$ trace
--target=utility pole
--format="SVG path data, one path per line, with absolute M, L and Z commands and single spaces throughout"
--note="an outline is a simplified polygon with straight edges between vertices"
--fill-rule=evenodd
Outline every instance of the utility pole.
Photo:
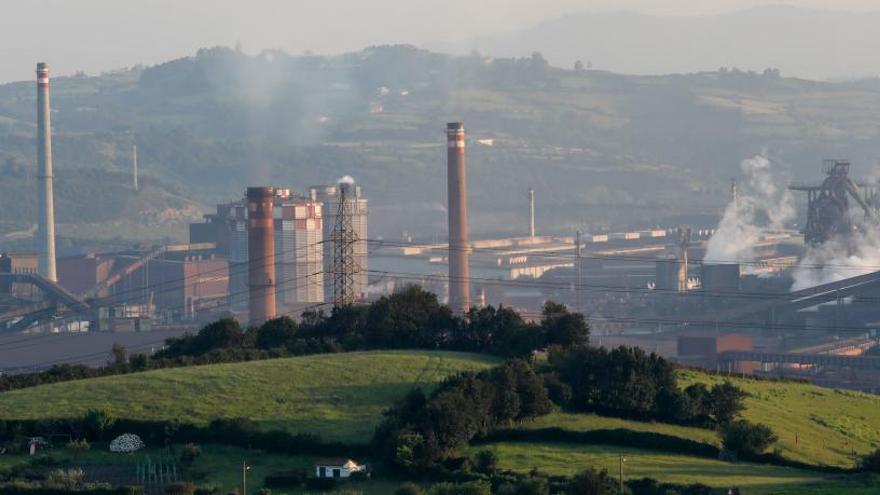
M 529 193 L 530 207 L 530 238 L 534 238 L 536 236 L 535 219 L 535 192 L 533 188 L 529 188 L 528 193 Z
M 619 491 L 618 493 L 622 495 L 624 493 L 623 490 L 623 463 L 625 462 L 625 458 L 622 454 L 619 457 Z
M 581 231 L 577 231 L 575 241 L 575 259 L 576 275 L 577 279 L 575 283 L 576 299 L 576 312 L 583 313 L 581 289 L 582 278 L 581 255 L 582 235 Z
M 133 143 L 132 148 L 132 157 L 133 179 L 133 188 L 135 192 L 139 191 L 138 174 L 138 164 L 137 145 Z
M 251 468 L 244 459 L 242 462 L 242 495 L 247 495 L 247 471 Z

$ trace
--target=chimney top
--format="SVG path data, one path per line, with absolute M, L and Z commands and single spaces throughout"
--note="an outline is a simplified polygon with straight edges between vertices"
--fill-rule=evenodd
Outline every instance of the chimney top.
M 274 188 L 272 187 L 258 186 L 260 187 L 248 187 L 246 194 L 247 198 L 261 199 L 262 198 L 272 198 L 274 195 Z

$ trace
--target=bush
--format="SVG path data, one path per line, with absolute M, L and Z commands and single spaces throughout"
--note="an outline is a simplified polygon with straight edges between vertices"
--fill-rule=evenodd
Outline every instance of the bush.
M 492 474 L 497 470 L 498 459 L 497 455 L 492 450 L 482 450 L 475 455 L 474 465 L 477 471 L 486 474 Z
M 87 436 L 99 440 L 103 439 L 107 432 L 111 430 L 117 419 L 109 412 L 104 410 L 89 410 L 85 415 L 83 419 L 83 427 Z
M 47 487 L 72 491 L 78 488 L 82 481 L 85 473 L 82 469 L 58 469 L 49 473 L 46 479 L 46 483 Z
M 421 495 L 422 491 L 420 487 L 414 483 L 410 482 L 407 482 L 403 484 L 396 490 L 395 495 Z
M 871 453 L 866 455 L 861 459 L 860 466 L 861 470 L 867 472 L 880 473 L 880 448 Z
M 739 455 L 757 456 L 761 454 L 777 441 L 777 437 L 768 426 L 761 424 L 754 424 L 744 420 L 737 420 L 729 423 L 723 426 L 720 432 L 721 436 L 722 444 L 724 448 Z
M 567 495 L 610 495 L 617 491 L 614 481 L 608 474 L 606 470 L 598 471 L 590 468 L 575 475 L 571 481 L 566 491 Z
M 332 478 L 307 478 L 306 484 L 309 489 L 316 490 L 330 491 L 336 488 L 337 484 L 336 480 Z
M 194 495 L 196 488 L 193 483 L 185 482 L 187 483 L 178 483 L 172 484 L 166 487 L 166 493 L 169 495 Z
M 428 492 L 429 495 L 491 495 L 491 487 L 489 483 L 484 481 L 474 481 L 460 484 L 448 483 L 441 483 L 433 486 Z
M 89 450 L 91 446 L 89 442 L 85 439 L 81 439 L 79 440 L 72 440 L 67 443 L 66 446 L 67 449 L 74 452 L 81 452 Z
M 183 466 L 188 467 L 192 466 L 196 459 L 201 453 L 200 447 L 193 443 L 188 443 L 183 446 L 180 456 L 180 461 Z
M 301 485 L 306 482 L 308 476 L 305 470 L 294 470 L 278 473 L 270 474 L 266 476 L 264 483 L 267 487 L 295 487 Z
M 506 483 L 499 486 L 496 495 L 549 495 L 549 489 L 547 481 L 544 479 L 535 477 L 516 482 Z
M 126 433 L 119 436 L 112 441 L 109 446 L 109 450 L 112 452 L 121 453 L 128 453 L 137 451 L 142 449 L 146 446 L 137 434 Z

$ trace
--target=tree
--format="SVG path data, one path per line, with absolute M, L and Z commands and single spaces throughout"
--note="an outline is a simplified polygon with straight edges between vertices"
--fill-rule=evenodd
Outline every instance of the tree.
M 448 325 L 451 320 L 451 313 L 447 307 L 441 307 L 436 295 L 414 285 L 410 285 L 388 296 L 384 296 L 370 306 L 366 317 L 367 325 L 368 339 L 374 347 L 392 348 L 413 347 L 436 347 L 444 341 L 449 329 Z
M 581 60 L 577 60 L 574 65 L 574 68 L 575 72 L 583 72 L 585 69 L 583 62 Z
M 582 314 L 576 313 L 570 313 L 565 305 L 547 301 L 543 307 L 541 326 L 546 336 L 547 345 L 558 345 L 564 347 L 587 344 L 589 340 L 589 328 Z
M 610 495 L 616 491 L 613 479 L 609 477 L 606 470 L 598 471 L 591 469 L 587 469 L 575 475 L 570 482 L 566 493 L 569 495 Z
M 284 346 L 295 337 L 297 330 L 297 325 L 292 319 L 286 316 L 273 319 L 266 322 L 257 329 L 255 343 L 257 348 L 264 349 L 270 349 Z
M 111 353 L 113 360 L 113 364 L 120 366 L 125 365 L 128 361 L 128 354 L 127 349 L 122 344 L 114 343 L 111 348 Z
M 880 449 L 877 449 L 870 453 L 866 455 L 861 459 L 860 466 L 861 470 L 868 472 L 880 473 Z
M 740 414 L 745 407 L 744 401 L 746 394 L 743 390 L 735 386 L 729 382 L 725 381 L 724 383 L 713 386 L 709 395 L 709 402 L 710 406 L 709 413 L 717 424 L 725 424 L 731 421 Z
M 738 420 L 725 424 L 722 428 L 720 432 L 723 447 L 727 450 L 743 455 L 760 455 L 779 439 L 768 426 L 761 424 L 754 424 L 744 420 Z

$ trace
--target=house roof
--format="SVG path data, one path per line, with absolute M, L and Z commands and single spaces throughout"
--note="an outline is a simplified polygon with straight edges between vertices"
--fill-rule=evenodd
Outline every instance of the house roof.
M 344 466 L 350 462 L 356 464 L 358 464 L 355 461 L 349 458 L 323 458 L 325 459 L 320 459 L 315 462 L 315 466 Z

